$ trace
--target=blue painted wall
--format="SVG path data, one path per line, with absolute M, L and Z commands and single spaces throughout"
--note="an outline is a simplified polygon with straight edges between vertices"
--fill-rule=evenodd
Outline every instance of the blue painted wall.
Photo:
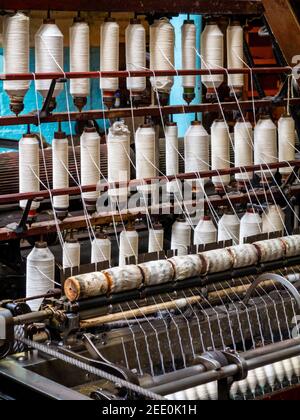
M 181 40 L 181 28 L 185 20 L 187 19 L 187 15 L 181 15 L 177 17 L 172 19 L 172 24 L 174 25 L 176 34 L 175 57 L 175 66 L 178 70 L 182 68 Z M 185 114 L 181 115 L 174 116 L 174 121 L 178 122 L 179 132 L 179 136 L 184 136 L 184 135 L 190 124 L 195 118 L 194 114 Z M 176 77 L 173 89 L 171 95 L 171 104 L 179 104 L 183 103 L 183 96 L 182 82 L 181 77 Z M 197 50 L 200 51 L 200 37 L 202 29 L 202 20 L 201 16 L 197 15 L 191 15 L 191 18 L 194 19 L 195 23 L 197 27 Z M 197 79 L 196 97 L 193 103 L 200 103 L 201 99 L 201 88 L 200 75 Z M 197 68 L 200 68 L 200 60 L 198 57 Z

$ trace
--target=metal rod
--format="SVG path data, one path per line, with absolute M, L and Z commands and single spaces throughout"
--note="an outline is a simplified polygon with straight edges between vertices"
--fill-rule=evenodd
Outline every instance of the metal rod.
M 101 72 L 97 71 L 85 72 L 69 72 L 61 73 L 63 72 L 55 73 L 30 73 L 16 74 L 12 73 L 8 74 L 0 74 L 0 80 L 6 81 L 17 80 L 35 80 L 58 79 L 63 77 L 67 79 L 75 79 L 86 78 L 90 79 L 97 78 L 113 78 L 143 77 L 152 77 L 155 75 L 156 77 L 167 76 L 207 75 L 245 74 L 291 74 L 293 70 L 290 66 L 282 67 L 254 67 L 251 69 L 245 67 L 238 69 L 213 69 L 209 70 L 205 69 L 165 70 L 160 70 L 152 71 L 148 70 L 116 71 L 109 71 Z
M 17 116 L 2 116 L 0 119 L 0 126 L 15 125 L 21 125 L 32 124 L 37 125 L 40 123 L 48 123 L 68 121 L 85 121 L 97 119 L 111 119 L 138 117 L 146 116 L 159 117 L 162 115 L 166 116 L 174 114 L 180 114 L 206 112 L 217 112 L 221 106 L 217 103 L 202 103 L 195 105 L 175 105 L 165 106 L 160 108 L 156 106 L 151 106 L 135 108 L 105 109 L 92 110 L 79 112 L 75 111 L 71 112 L 58 112 L 39 119 L 37 115 L 28 114 Z M 255 103 L 257 108 L 264 107 L 278 107 L 287 105 L 287 99 L 275 103 L 271 97 L 270 99 L 256 100 Z M 220 104 L 225 111 L 237 110 L 237 102 L 224 102 Z M 239 102 L 240 108 L 245 111 L 251 111 L 253 108 L 253 102 L 248 100 Z M 300 98 L 290 98 L 290 106 L 300 105 Z
M 135 187 L 144 184 L 150 184 L 154 182 L 171 181 L 175 179 L 182 180 L 188 180 L 198 178 L 210 178 L 214 176 L 231 175 L 239 173 L 283 168 L 293 166 L 300 168 L 300 159 L 288 162 L 281 162 L 266 164 L 241 167 L 237 167 L 225 169 L 188 173 L 179 174 L 172 176 L 162 176 L 150 178 L 146 178 L 142 180 L 135 179 L 127 182 L 105 183 L 101 184 L 101 191 L 106 191 L 109 189 L 114 188 Z M 21 200 L 38 199 L 50 198 L 50 192 L 47 190 L 43 190 L 38 192 L 8 194 L 0 196 L 0 204 L 16 203 Z M 73 195 L 77 195 L 83 192 L 91 192 L 97 189 L 97 185 L 89 185 L 91 186 L 74 187 L 51 190 L 51 196 Z
M 238 365 L 228 365 L 217 371 L 211 371 L 203 373 L 190 377 L 182 379 L 172 383 L 164 384 L 151 388 L 151 391 L 159 394 L 160 395 L 168 395 L 211 382 L 217 381 L 235 376 L 238 372 Z M 300 345 L 296 345 L 285 349 L 277 350 L 275 343 L 270 349 L 272 352 L 265 354 L 246 360 L 248 370 L 251 370 L 294 357 L 300 355 Z

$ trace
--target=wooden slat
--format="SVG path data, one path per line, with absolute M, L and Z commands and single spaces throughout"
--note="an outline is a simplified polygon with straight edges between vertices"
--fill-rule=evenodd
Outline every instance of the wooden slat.
M 262 7 L 261 0 L 168 0 L 114 0 L 110 1 L 104 0 L 15 0 L 0 0 L 0 9 L 5 9 L 10 10 L 14 9 L 31 10 L 46 10 L 48 9 L 62 11 L 71 11 L 75 10 L 90 11 L 102 11 L 123 12 L 134 11 L 140 13 L 166 13 L 170 12 L 179 13 L 220 14 L 220 15 L 229 14 L 239 14 L 250 15 L 262 13 Z
M 265 15 L 269 25 L 275 37 L 288 64 L 292 66 L 298 63 L 299 59 L 297 62 L 293 62 L 293 57 L 298 56 L 299 58 L 300 50 L 300 24 L 296 15 L 291 5 L 290 0 L 262 0 L 265 10 Z

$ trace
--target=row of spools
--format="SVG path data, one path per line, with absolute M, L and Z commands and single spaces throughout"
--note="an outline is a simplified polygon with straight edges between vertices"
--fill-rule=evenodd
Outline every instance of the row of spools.
M 197 28 L 193 20 L 186 20 L 182 28 L 182 68 L 188 70 L 197 69 L 197 55 L 201 56 L 203 69 L 224 68 L 224 35 L 215 22 L 208 22 L 201 36 L 201 55 L 197 50 Z M 29 72 L 29 43 L 30 21 L 28 16 L 21 12 L 4 17 L 4 28 L 3 32 L 5 73 L 12 73 L 17 74 Z M 35 73 L 62 73 L 64 69 L 64 37 L 54 19 L 46 18 L 35 36 Z M 150 69 L 154 71 L 159 70 L 174 70 L 175 31 L 170 21 L 166 17 L 155 21 L 150 27 Z M 73 24 L 70 28 L 70 71 L 75 72 L 88 72 L 90 68 L 90 34 L 89 25 L 82 18 L 76 17 Z M 119 71 L 119 25 L 114 18 L 108 17 L 100 27 L 100 71 Z M 128 71 L 146 70 L 146 30 L 139 19 L 132 19 L 126 30 L 126 67 Z M 244 67 L 243 56 L 243 29 L 238 22 L 232 22 L 228 28 L 227 33 L 227 68 L 232 69 L 238 69 Z M 23 100 L 29 88 L 29 81 L 4 81 L 4 88 L 10 97 L 12 110 L 18 114 L 23 108 Z M 86 98 L 90 93 L 90 84 L 89 79 L 71 79 L 70 90 L 80 110 L 86 103 Z M 100 86 L 109 102 L 119 87 L 119 78 L 101 78 Z M 169 76 L 161 77 L 153 76 L 152 81 L 153 86 L 158 92 L 169 94 L 172 87 L 174 78 Z M 127 87 L 133 95 L 139 96 L 146 88 L 146 77 L 128 77 L 127 82 Z M 189 102 L 195 97 L 196 76 L 184 76 L 182 80 L 185 98 Z M 202 81 L 212 95 L 223 82 L 224 75 L 204 75 Z M 228 85 L 238 93 L 242 91 L 244 80 L 243 74 L 229 75 Z M 36 80 L 35 84 L 39 93 L 45 98 L 48 93 L 51 80 Z M 55 88 L 53 96 L 57 97 L 64 87 L 58 83 Z
M 263 217 L 250 209 L 240 220 L 238 216 L 233 214 L 225 214 L 220 218 L 217 228 L 209 216 L 202 217 L 195 229 L 184 219 L 179 219 L 173 224 L 171 238 L 171 249 L 179 256 L 187 255 L 192 244 L 199 245 L 205 245 L 219 241 L 232 240 L 233 244 L 243 244 L 247 237 L 263 233 L 279 232 L 284 233 L 284 213 L 279 206 L 270 206 Z M 45 242 L 38 242 L 27 259 L 27 296 L 30 297 L 39 295 L 54 287 L 55 275 L 55 258 Z M 124 267 L 130 257 L 135 257 L 136 262 L 139 254 L 139 235 L 134 226 L 130 225 L 119 235 L 119 266 Z M 110 238 L 102 232 L 96 235 L 92 241 L 91 248 L 91 263 L 97 263 L 107 261 L 111 264 L 112 258 L 112 244 Z M 80 267 L 81 253 L 81 247 L 79 242 L 72 238 L 65 242 L 63 248 L 63 269 Z M 148 240 L 148 253 L 164 251 L 165 231 L 162 225 L 155 223 L 149 231 Z M 37 310 L 40 300 L 30 303 Z
M 278 122 L 278 129 L 269 116 L 262 116 L 253 130 L 250 121 L 238 121 L 235 126 L 233 136 L 229 131 L 228 125 L 222 120 L 217 120 L 212 124 L 210 136 L 200 121 L 194 121 L 187 131 L 184 140 L 184 157 L 179 150 L 178 128 L 176 123 L 170 123 L 165 126 L 166 175 L 176 178 L 167 184 L 167 193 L 181 192 L 181 184 L 176 177 L 179 172 L 179 161 L 183 156 L 185 173 L 198 173 L 203 171 L 229 169 L 231 165 L 230 146 L 234 148 L 234 166 L 243 168 L 247 166 L 269 164 L 277 162 L 289 162 L 295 160 L 296 146 L 295 122 L 291 116 L 283 115 Z M 122 122 L 115 122 L 109 130 L 107 138 L 108 173 L 107 182 L 130 182 L 131 165 L 136 169 L 136 179 L 141 180 L 137 189 L 143 196 L 153 191 L 154 185 L 143 185 L 143 179 L 152 178 L 161 175 L 157 158 L 158 146 L 155 128 L 148 123 L 138 128 L 135 134 L 135 161 L 132 161 L 130 148 L 131 134 L 127 126 Z M 34 134 L 27 134 L 19 141 L 19 193 L 40 192 L 40 175 L 39 142 Z M 87 127 L 80 138 L 80 181 L 82 186 L 97 185 L 103 177 L 103 170 L 100 166 L 100 136 L 94 127 Z M 52 144 L 53 164 L 53 189 L 65 189 L 69 187 L 69 148 L 67 136 L 60 131 L 55 134 Z M 66 212 L 69 206 L 69 195 L 53 196 L 53 205 L 57 211 Z M 121 202 L 128 198 L 129 192 L 127 187 L 109 189 L 108 193 L 111 198 Z M 225 190 L 231 180 L 230 174 L 211 177 L 216 189 Z M 250 184 L 254 174 L 241 169 L 234 177 L 239 184 Z M 100 191 L 82 193 L 87 206 L 94 210 Z M 256 171 L 258 176 L 273 183 L 276 169 Z M 284 178 L 293 171 L 291 165 L 278 169 Z M 193 180 L 201 186 L 209 179 L 197 179 Z M 37 209 L 40 203 L 32 203 L 32 209 Z M 21 200 L 20 206 L 25 209 L 26 201 Z

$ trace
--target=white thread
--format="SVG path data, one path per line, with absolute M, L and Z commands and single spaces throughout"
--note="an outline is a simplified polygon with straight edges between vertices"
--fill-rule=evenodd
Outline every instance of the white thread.
M 295 144 L 296 140 L 295 123 L 294 119 L 290 116 L 286 115 L 281 117 L 278 122 L 278 145 L 279 161 L 282 162 L 295 160 Z M 290 167 L 280 168 L 279 171 L 281 174 L 286 175 L 290 174 L 294 169 Z
M 264 117 L 259 120 L 256 125 L 254 131 L 254 165 L 261 165 L 267 163 L 275 163 L 278 161 L 277 144 L 277 129 L 275 125 L 272 120 L 268 117 Z M 276 173 L 276 169 L 274 170 L 269 170 L 259 171 L 260 176 L 262 174 L 267 178 L 272 177 L 272 174 Z
M 166 175 L 168 176 L 177 175 L 179 172 L 179 168 L 178 149 L 179 145 L 178 136 L 178 127 L 176 123 L 171 123 L 165 126 L 165 136 L 166 158 Z M 172 193 L 176 194 L 180 188 L 180 184 L 177 180 L 173 180 L 175 181 L 168 182 L 166 187 L 168 193 Z
M 69 188 L 68 160 L 69 149 L 68 144 L 68 140 L 66 137 L 62 138 L 53 138 L 52 145 L 52 155 L 53 177 L 53 189 Z M 68 194 L 63 196 L 53 196 L 53 202 L 55 209 L 68 209 L 69 205 L 69 198 Z
M 182 29 L 182 70 L 191 70 L 196 69 L 196 30 L 197 32 L 196 26 L 192 21 L 188 21 L 183 24 Z M 182 86 L 185 88 L 196 88 L 196 76 L 191 75 L 187 76 L 182 76 Z
M 145 29 L 141 23 L 131 23 L 127 26 L 125 35 L 126 41 L 126 67 L 127 71 L 140 70 L 140 68 L 146 66 L 146 33 Z M 146 87 L 146 77 L 128 77 L 127 80 L 127 89 L 133 92 L 141 92 L 145 91 Z
M 236 214 L 224 214 L 219 221 L 218 226 L 218 241 L 220 241 L 233 240 L 233 244 L 236 245 L 239 243 L 240 225 L 240 221 Z
M 81 250 L 80 243 L 77 241 L 66 241 L 63 248 L 63 269 L 79 267 L 80 265 L 80 258 Z
M 12 16 L 5 16 L 3 24 L 3 37 L 4 59 L 4 74 L 13 73 L 17 74 L 20 73 L 29 73 L 29 18 L 21 12 L 18 12 Z M 29 88 L 29 81 L 16 81 L 4 81 L 4 89 L 10 97 L 18 97 L 23 99 Z
M 148 252 L 150 253 L 155 252 L 159 252 L 163 250 L 164 242 L 164 232 L 163 228 L 159 229 L 154 228 L 149 230 L 149 235 Z
M 188 248 L 191 244 L 191 228 L 189 224 L 185 221 L 176 221 L 175 222 L 172 227 L 171 250 L 177 250 L 177 255 L 180 256 L 186 255 L 188 252 Z
M 195 229 L 194 234 L 194 245 L 200 245 L 214 243 L 217 241 L 217 230 L 211 218 L 206 216 L 201 219 Z
M 167 18 L 163 18 L 163 19 L 155 21 L 150 30 L 150 69 L 154 71 L 161 70 L 172 70 L 174 65 L 175 31 L 173 26 Z M 174 78 L 171 76 L 156 77 L 156 76 L 150 79 L 154 90 L 161 92 L 170 93 L 172 87 L 174 83 Z
M 229 144 L 230 140 L 227 123 L 222 120 L 216 120 L 213 124 L 211 128 L 211 148 L 212 170 L 229 169 L 230 167 L 230 155 Z M 212 181 L 216 187 L 223 187 L 230 184 L 230 175 L 225 175 L 223 176 L 216 176 L 212 178 Z
M 63 55 L 64 39 L 63 35 L 58 27 L 55 23 L 43 23 L 39 29 L 35 36 L 35 69 L 36 73 L 55 73 L 60 72 L 63 67 Z M 51 80 L 36 80 L 36 88 L 43 97 L 46 98 L 51 84 Z M 61 83 L 57 83 L 52 96 L 55 97 L 62 91 L 63 87 Z
M 90 34 L 89 25 L 84 21 L 74 21 L 73 25 L 70 28 L 70 72 L 86 72 L 90 71 Z M 70 92 L 73 97 L 85 97 L 89 96 L 90 90 L 90 81 L 86 78 L 80 79 L 70 79 Z
M 285 229 L 284 220 L 285 222 L 285 214 L 281 207 L 277 205 L 270 205 L 267 210 L 265 214 L 264 213 L 262 217 L 263 225 L 263 233 L 280 232 L 283 234 Z
M 227 29 L 227 65 L 228 69 L 238 69 L 243 68 L 243 61 L 238 57 L 243 57 L 243 29 L 238 23 L 233 25 L 229 25 Z M 235 88 L 242 89 L 244 85 L 244 74 L 230 74 L 228 79 L 228 83 L 231 88 Z
M 109 71 L 119 71 L 119 24 L 115 21 L 107 21 L 102 24 L 100 30 L 100 72 Z M 119 78 L 100 78 L 100 89 L 116 92 L 119 87 Z
M 108 183 L 121 182 L 126 182 L 130 181 L 130 162 L 129 158 L 130 154 L 130 132 L 124 122 L 115 122 L 109 130 L 107 141 L 108 167 Z M 116 189 L 109 189 L 108 194 L 110 197 L 122 201 L 126 200 L 129 192 L 127 187 L 124 187 Z
M 188 129 L 185 135 L 184 143 L 185 147 L 185 172 L 188 173 L 205 171 L 209 170 L 209 136 L 207 132 L 201 123 L 196 120 Z M 197 183 L 202 184 L 208 179 L 202 179 L 197 181 Z
M 215 69 L 217 65 L 223 67 L 224 61 L 224 36 L 217 24 L 208 24 L 202 33 L 201 40 L 201 51 L 203 57 L 201 61 L 201 69 Z M 217 89 L 223 83 L 224 79 L 224 75 L 207 75 L 202 77 L 202 83 L 209 89 Z
M 241 220 L 240 227 L 240 242 L 241 246 L 243 244 L 245 239 L 249 237 L 257 235 L 262 233 L 262 220 L 259 214 L 250 210 L 245 213 Z
M 279 383 L 282 384 L 284 380 L 285 374 L 284 366 L 282 361 L 280 361 L 273 364 L 273 366 L 275 371 L 276 377 Z
M 91 263 L 94 264 L 106 261 L 109 261 L 109 264 L 111 264 L 111 242 L 109 238 L 105 237 L 97 238 L 97 237 L 92 241 L 91 252 Z
M 120 237 L 119 263 L 119 266 L 122 267 L 126 266 L 126 259 L 133 256 L 137 259 L 138 255 L 139 243 L 139 237 L 137 231 L 133 230 L 125 230 L 121 232 Z
M 26 279 L 26 297 L 31 297 L 40 295 L 45 294 L 53 287 L 55 276 L 55 260 L 53 255 L 46 245 L 42 248 L 34 247 L 33 249 L 27 258 Z M 33 311 L 37 311 L 42 303 L 43 299 L 36 300 L 27 302 L 30 307 Z
M 19 142 L 19 193 L 33 192 L 32 193 L 40 191 L 39 174 L 39 142 L 36 136 L 32 134 L 24 135 Z M 33 201 L 31 206 L 31 210 L 36 210 L 40 205 L 39 203 Z M 20 208 L 25 209 L 28 200 L 20 200 Z
M 155 162 L 156 160 L 156 136 L 154 128 L 151 126 L 141 126 L 136 132 L 135 138 L 136 156 L 136 175 L 137 179 L 152 178 L 157 175 Z M 152 191 L 154 186 L 148 185 L 142 185 L 137 187 L 138 191 L 146 193 Z
M 235 167 L 253 166 L 253 133 L 252 126 L 250 122 L 246 121 L 247 122 L 236 122 L 234 130 L 234 135 Z M 250 172 L 246 173 L 242 172 L 235 175 L 237 181 L 250 181 L 253 177 L 253 173 Z
M 82 135 L 80 140 L 81 154 L 81 186 L 92 185 L 97 184 L 99 180 L 100 155 L 100 139 L 99 135 L 95 129 L 85 129 Z M 99 191 L 95 191 L 91 192 L 83 193 L 82 195 L 85 200 L 89 200 L 96 201 L 99 195 Z
M 292 359 L 286 359 L 284 360 L 283 361 L 283 365 L 285 373 L 285 375 L 288 381 L 291 383 L 294 371 L 293 366 L 291 360 Z

